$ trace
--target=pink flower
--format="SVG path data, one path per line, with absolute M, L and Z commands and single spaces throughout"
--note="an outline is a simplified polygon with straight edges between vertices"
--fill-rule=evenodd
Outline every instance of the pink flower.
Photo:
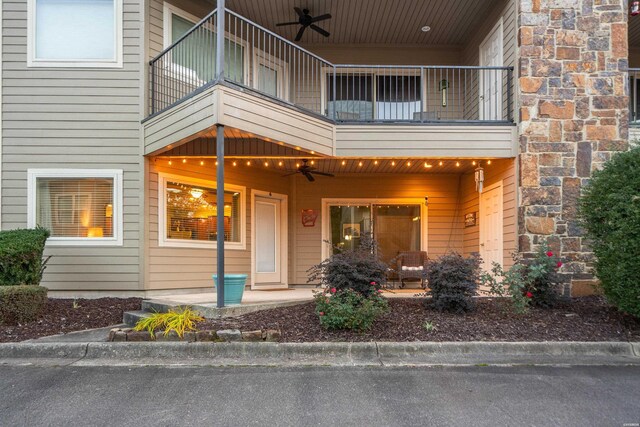
M 553 256 L 553 252 L 549 251 L 547 253 L 546 251 L 546 255 L 549 257 L 552 257 Z
M 336 288 L 334 287 L 330 289 L 330 292 L 334 294 L 337 292 Z
M 533 294 L 531 292 L 527 292 L 526 295 L 527 298 L 533 298 Z
M 563 263 L 562 262 L 558 262 L 557 264 L 557 268 L 558 268 L 562 267 Z
M 324 316 L 325 313 L 323 312 L 319 312 L 320 317 L 321 316 Z
M 377 284 L 375 283 L 377 282 L 373 281 L 369 283 L 371 284 L 370 285 L 374 286 Z
M 382 293 L 383 291 L 384 290 L 380 289 L 379 288 L 378 293 Z

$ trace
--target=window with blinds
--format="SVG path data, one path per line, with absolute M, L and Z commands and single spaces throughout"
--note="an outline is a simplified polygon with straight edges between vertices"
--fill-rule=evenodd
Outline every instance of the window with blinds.
M 52 237 L 95 238 L 114 237 L 113 221 L 114 185 L 114 178 L 60 178 L 36 177 L 36 224 L 50 230 Z
M 167 240 L 213 241 L 217 240 L 217 190 L 201 186 L 171 181 L 166 181 L 165 189 L 166 205 L 166 236 Z M 224 241 L 241 243 L 241 193 L 237 191 L 224 191 Z

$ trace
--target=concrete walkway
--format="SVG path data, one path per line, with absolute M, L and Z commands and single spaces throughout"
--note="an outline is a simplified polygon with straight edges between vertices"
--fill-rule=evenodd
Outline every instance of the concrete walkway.
M 313 292 L 317 292 L 321 288 L 309 287 L 294 287 L 294 288 L 275 290 L 245 290 L 242 301 L 242 305 L 257 305 L 286 302 L 305 301 L 311 301 L 313 298 Z M 151 301 L 157 302 L 169 305 L 184 305 L 215 306 L 217 300 L 217 296 L 214 289 L 210 292 L 183 294 L 167 295 L 151 298 Z M 399 289 L 382 292 L 386 298 L 409 298 L 423 291 L 420 289 Z

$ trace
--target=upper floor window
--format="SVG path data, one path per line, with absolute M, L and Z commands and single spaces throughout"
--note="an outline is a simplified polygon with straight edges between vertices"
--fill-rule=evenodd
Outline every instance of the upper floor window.
M 29 0 L 28 18 L 29 36 L 29 49 L 28 66 L 96 67 L 122 67 L 122 0 Z

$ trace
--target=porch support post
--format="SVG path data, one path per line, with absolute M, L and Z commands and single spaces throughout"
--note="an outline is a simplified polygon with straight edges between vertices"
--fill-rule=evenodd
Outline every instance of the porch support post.
M 217 234 L 216 238 L 217 256 L 217 307 L 220 308 L 224 307 L 224 263 L 225 259 L 224 246 L 224 158 L 224 125 L 217 125 L 216 128 L 217 133 L 216 138 L 216 157 L 217 161 L 216 174 L 216 203 L 217 211 L 216 215 L 217 221 Z
M 225 0 L 217 0 L 217 6 L 216 25 L 217 29 L 216 44 L 216 65 L 215 72 L 217 80 L 220 82 L 224 81 L 225 69 L 224 59 L 225 57 L 224 53 L 225 45 L 225 21 L 226 15 L 225 4 Z

